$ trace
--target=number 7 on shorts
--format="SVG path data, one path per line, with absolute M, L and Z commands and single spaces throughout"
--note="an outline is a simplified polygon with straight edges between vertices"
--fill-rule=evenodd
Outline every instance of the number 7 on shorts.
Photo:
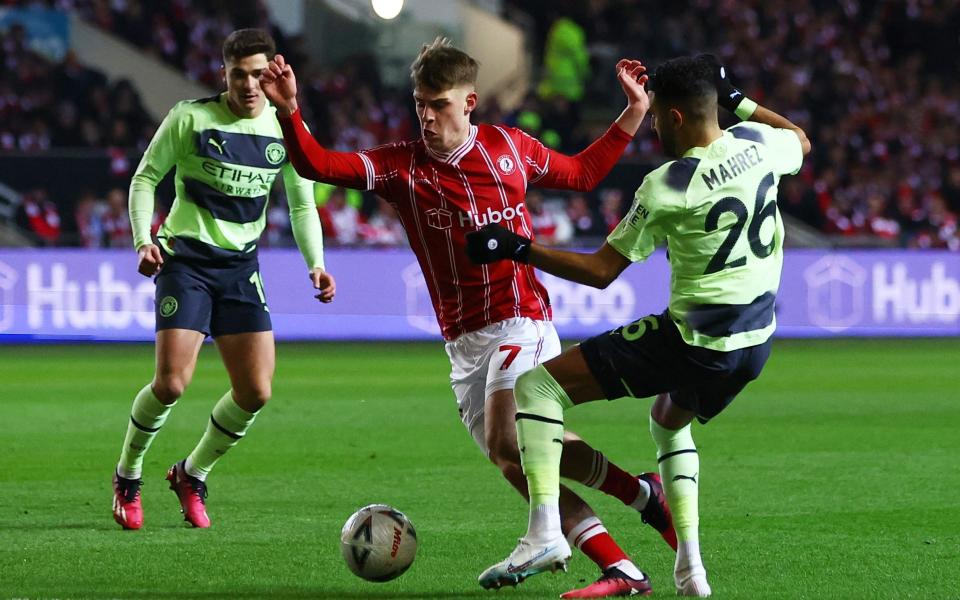
M 513 362 L 523 347 L 516 345 L 502 345 L 497 349 L 501 352 L 506 352 L 508 353 L 499 370 L 507 370 Z

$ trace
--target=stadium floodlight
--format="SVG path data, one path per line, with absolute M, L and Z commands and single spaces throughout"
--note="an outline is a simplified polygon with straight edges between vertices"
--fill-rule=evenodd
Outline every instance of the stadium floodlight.
M 390 20 L 396 17 L 401 12 L 404 3 L 403 0 L 370 0 L 374 11 L 381 19 Z

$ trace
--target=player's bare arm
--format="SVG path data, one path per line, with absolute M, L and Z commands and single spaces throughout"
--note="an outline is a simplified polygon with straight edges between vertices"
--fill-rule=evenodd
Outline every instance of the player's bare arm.
M 162 255 L 158 246 L 151 243 L 141 245 L 138 249 L 138 272 L 147 277 L 152 277 L 160 270 L 164 262 Z
M 532 243 L 528 262 L 539 270 L 564 279 L 603 290 L 614 281 L 631 262 L 606 242 L 594 253 L 581 253 L 562 250 Z
M 474 263 L 483 264 L 509 259 L 532 265 L 545 272 L 570 281 L 602 289 L 612 283 L 631 262 L 606 242 L 594 253 L 578 253 L 551 248 L 533 243 L 530 239 L 512 232 L 500 225 L 490 224 L 477 231 L 466 233 L 467 254 Z

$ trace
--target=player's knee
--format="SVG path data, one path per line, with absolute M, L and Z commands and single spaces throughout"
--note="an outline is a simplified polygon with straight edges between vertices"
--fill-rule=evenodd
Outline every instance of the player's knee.
M 235 390 L 242 404 L 254 408 L 258 409 L 266 404 L 270 399 L 272 395 L 272 384 L 268 381 L 256 383 L 243 390 Z
M 171 404 L 181 397 L 185 391 L 189 383 L 189 379 L 181 374 L 172 374 L 166 374 L 158 375 L 154 381 L 152 387 L 154 394 L 160 402 L 167 405 Z
M 518 410 L 522 407 L 527 405 L 530 400 L 533 396 L 534 391 L 538 379 L 537 375 L 537 371 L 544 368 L 540 366 L 536 368 L 525 372 L 518 377 L 514 385 L 514 393 Z

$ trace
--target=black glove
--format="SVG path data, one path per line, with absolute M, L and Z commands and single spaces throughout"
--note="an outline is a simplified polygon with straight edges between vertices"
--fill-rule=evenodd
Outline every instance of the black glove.
M 466 251 L 471 261 L 477 264 L 486 264 L 505 259 L 511 259 L 518 262 L 527 263 L 529 256 L 530 248 L 532 241 L 528 238 L 518 235 L 499 225 L 489 224 L 477 231 L 466 233 Z
M 713 54 L 700 54 L 696 58 L 706 63 L 712 67 L 714 73 L 714 77 L 718 98 L 718 104 L 732 112 L 736 110 L 740 103 L 745 97 L 741 90 L 732 85 L 729 79 L 729 74 L 726 69 Z

